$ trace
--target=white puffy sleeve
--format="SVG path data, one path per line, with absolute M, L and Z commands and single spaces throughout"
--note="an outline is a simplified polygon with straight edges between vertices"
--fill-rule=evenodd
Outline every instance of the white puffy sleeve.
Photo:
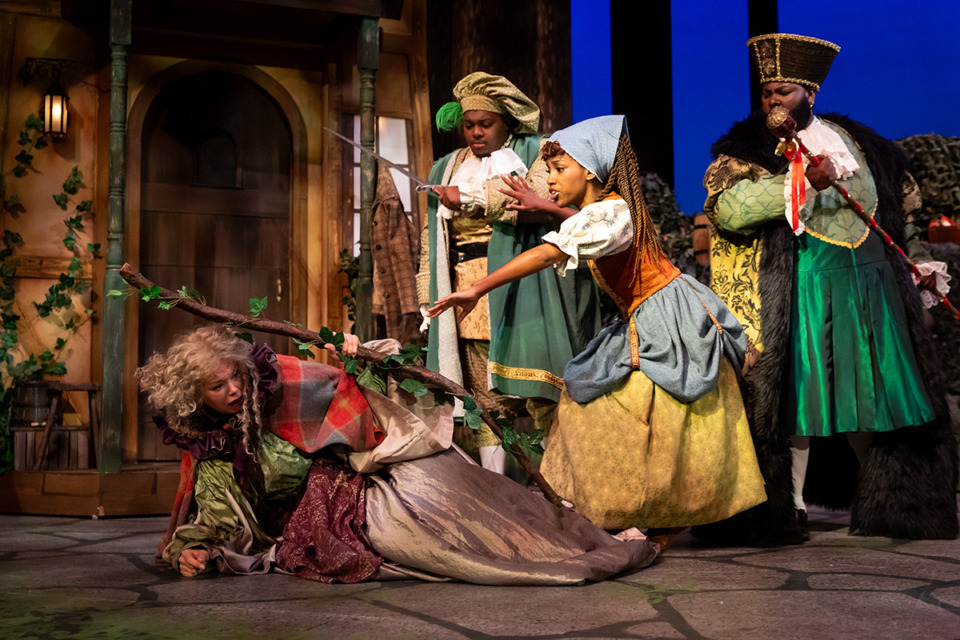
M 560 275 L 577 268 L 581 259 L 590 260 L 624 251 L 629 247 L 633 240 L 634 228 L 628 205 L 622 198 L 593 203 L 565 220 L 558 231 L 552 231 L 543 236 L 542 241 L 555 245 L 566 255 L 566 260 L 558 262 L 554 267 Z

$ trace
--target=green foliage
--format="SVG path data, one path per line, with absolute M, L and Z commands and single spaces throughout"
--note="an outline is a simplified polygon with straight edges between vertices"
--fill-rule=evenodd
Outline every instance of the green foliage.
M 73 167 L 69 176 L 63 185 L 63 191 L 71 195 L 75 195 L 83 185 L 82 180 L 82 174 L 75 165 L 75 167 Z
M 382 394 L 386 393 L 387 387 L 385 379 L 377 375 L 373 372 L 371 367 L 367 367 L 357 376 L 356 380 L 359 385 L 369 388 Z
M 345 338 L 343 333 L 335 333 L 327 327 L 322 327 L 318 333 L 324 344 L 333 344 L 337 349 L 341 348 L 344 342 Z
M 434 395 L 435 406 L 438 406 L 446 404 L 454 404 L 455 397 L 441 389 L 436 389 L 433 391 Z
M 341 358 L 344 363 L 344 369 L 346 373 L 353 375 L 357 374 L 358 366 L 358 362 L 356 357 L 345 356 L 341 354 Z
M 295 338 L 293 338 L 294 343 L 297 345 L 298 353 L 303 356 L 313 359 L 315 356 L 313 352 L 313 348 L 317 343 L 312 341 L 308 342 L 301 341 Z
M 26 130 L 31 130 L 37 132 L 42 132 L 44 124 L 42 119 L 35 114 L 31 113 L 27 117 L 25 124 Z
M 400 384 L 400 388 L 416 397 L 420 397 L 428 393 L 426 386 L 420 381 L 410 378 L 403 379 Z
M 28 354 L 17 363 L 15 357 L 20 348 L 19 331 L 20 316 L 14 312 L 17 265 L 15 251 L 23 246 L 22 236 L 8 229 L 4 230 L 0 261 L 0 315 L 3 324 L 0 330 L 0 365 L 4 374 L 0 394 L 0 471 L 12 467 L 9 426 L 14 391 L 19 384 L 47 376 L 60 376 L 66 373 L 66 366 L 59 358 L 69 339 L 92 314 L 92 310 L 75 306 L 74 296 L 86 292 L 91 285 L 82 278 L 81 249 L 77 246 L 78 232 L 83 230 L 83 215 L 92 213 L 92 201 L 86 200 L 75 205 L 75 211 L 63 219 L 66 230 L 62 241 L 65 247 L 74 254 L 66 270 L 48 290 L 42 301 L 33 303 L 40 318 L 54 321 L 64 333 L 57 337 L 55 347 L 38 354 Z M 49 145 L 43 134 L 43 121 L 34 114 L 29 114 L 16 140 L 21 149 L 15 157 L 16 164 L 11 171 L 12 177 L 21 179 L 34 170 L 35 151 L 43 149 Z M 61 211 L 68 211 L 72 197 L 84 187 L 82 172 L 74 166 L 62 186 L 62 192 L 52 195 L 53 202 Z M 0 189 L 2 214 L 16 217 L 27 212 L 18 195 L 8 193 L 8 184 L 1 184 Z M 93 259 L 100 257 L 99 245 L 87 244 L 87 251 Z
M 267 298 L 266 296 L 262 298 L 258 298 L 254 297 L 249 299 L 250 307 L 250 316 L 257 317 L 262 315 L 267 306 Z
M 2 201 L 2 210 L 7 213 L 11 214 L 13 216 L 17 216 L 20 214 L 25 212 L 25 209 L 21 203 L 18 195 L 15 194 Z
M 501 431 L 501 446 L 508 451 L 513 444 L 518 444 L 528 457 L 534 457 L 533 446 L 541 441 L 544 436 L 542 430 L 537 429 L 533 433 L 521 432 L 514 430 L 510 421 L 500 415 L 498 411 L 493 410 L 489 413 L 494 419 Z
M 379 362 L 368 362 L 357 378 L 358 383 L 373 389 L 386 389 L 386 380 L 405 366 L 420 364 L 423 358 L 423 351 L 418 345 L 408 344 L 397 354 L 387 356 Z M 427 388 L 418 381 L 403 377 L 400 386 L 418 397 L 427 393 Z M 332 332 L 324 327 L 320 330 L 320 335 L 326 342 L 334 344 L 339 352 L 343 342 L 343 333 L 332 337 Z M 345 362 L 345 372 L 355 375 L 358 368 L 357 359 L 340 354 L 340 358 Z
M 35 157 L 31 154 L 29 154 L 26 150 L 22 150 L 16 155 L 15 160 L 18 165 L 22 165 L 25 167 L 31 166 L 32 160 Z
M 480 428 L 482 424 L 482 410 L 481 410 L 472 396 L 466 396 L 463 398 L 464 412 L 464 419 L 467 426 L 474 430 L 476 430 Z

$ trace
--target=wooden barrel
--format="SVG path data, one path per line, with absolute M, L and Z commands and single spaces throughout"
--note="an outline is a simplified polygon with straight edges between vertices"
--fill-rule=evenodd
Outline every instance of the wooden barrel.
M 11 426 L 20 427 L 28 427 L 43 426 L 47 420 L 52 399 L 61 392 L 50 388 L 46 381 L 29 381 L 18 384 L 16 388 L 11 413 Z M 57 415 L 54 421 L 59 421 L 61 415 Z M 62 403 L 59 404 L 62 410 Z
M 695 259 L 698 264 L 710 264 L 710 225 L 709 220 L 706 215 L 701 214 L 696 216 L 694 220 L 693 247 Z

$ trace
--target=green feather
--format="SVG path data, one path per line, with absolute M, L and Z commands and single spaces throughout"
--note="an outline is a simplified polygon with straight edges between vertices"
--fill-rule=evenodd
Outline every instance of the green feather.
M 437 112 L 435 120 L 438 131 L 452 131 L 460 128 L 463 117 L 463 111 L 461 105 L 457 102 L 448 102 L 441 107 Z

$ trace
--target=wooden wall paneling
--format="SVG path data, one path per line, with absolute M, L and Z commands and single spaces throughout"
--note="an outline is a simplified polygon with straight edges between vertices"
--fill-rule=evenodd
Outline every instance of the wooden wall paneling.
M 509 0 L 462 0 L 453 7 L 444 0 L 427 0 L 427 27 L 429 31 L 426 46 L 430 87 L 430 114 L 434 113 L 443 104 L 453 99 L 452 90 L 456 83 L 467 74 L 478 71 L 505 76 L 541 107 L 541 131 L 548 133 L 571 123 L 572 115 L 570 68 L 569 5 L 548 0 L 520 3 Z M 464 144 L 459 134 L 438 133 L 432 136 L 433 156 L 437 158 Z
M 572 124 L 570 21 L 569 3 L 559 3 L 554 0 L 536 0 L 536 52 L 534 65 L 537 82 L 537 95 L 531 96 L 541 108 L 540 131 L 546 133 L 551 133 Z
M 57 280 L 61 274 L 66 273 L 72 258 L 43 256 L 20 255 L 13 257 L 17 267 L 17 278 L 32 278 Z M 79 277 L 84 280 L 93 280 L 93 269 L 91 263 L 84 263 Z
M 433 159 L 431 153 L 433 146 L 432 136 L 433 120 L 430 108 L 429 81 L 427 58 L 427 31 L 426 0 L 411 0 L 412 26 L 410 56 L 410 88 L 412 95 L 412 116 L 416 156 L 414 165 L 418 175 L 426 179 L 432 166 Z M 419 208 L 418 229 L 426 223 L 427 194 L 422 192 L 418 194 Z
M 145 202 L 141 193 L 141 176 L 144 159 L 140 156 L 145 119 L 152 103 L 165 87 L 182 78 L 200 73 L 212 72 L 238 76 L 258 87 L 267 94 L 282 114 L 290 131 L 293 160 L 291 166 L 290 195 L 283 201 L 290 214 L 288 242 L 290 247 L 279 254 L 289 260 L 288 268 L 290 299 L 289 321 L 306 324 L 307 320 L 307 259 L 310 242 L 306 229 L 308 190 L 308 150 L 306 129 L 299 105 L 278 81 L 254 66 L 207 60 L 189 60 L 168 67 L 149 80 L 139 93 L 128 117 L 129 137 L 127 234 L 126 256 L 137 256 L 141 232 L 140 211 Z M 124 429 L 124 451 L 136 457 L 139 426 L 138 412 L 132 409 L 137 406 L 137 392 L 132 373 L 138 365 L 138 325 L 132 321 L 126 331 L 126 370 L 130 375 L 126 376 L 125 400 L 131 408 L 127 416 Z M 127 301 L 127 318 L 135 318 L 144 312 L 132 295 Z
M 289 192 L 290 203 L 289 238 L 290 261 L 288 275 L 290 294 L 290 321 L 306 326 L 308 321 L 308 297 L 310 293 L 310 277 L 309 268 L 311 245 L 308 230 L 310 173 L 309 172 L 309 138 L 301 109 L 284 90 L 281 108 L 290 128 L 292 145 L 291 182 Z M 280 87 L 269 91 L 272 95 L 278 93 Z M 293 349 L 292 341 L 288 341 L 288 348 Z
M 379 59 L 379 67 L 376 74 L 376 115 L 381 116 L 407 118 L 411 117 L 412 111 L 412 102 L 410 77 L 411 73 L 410 54 L 406 51 L 400 52 L 381 52 Z M 409 38 L 403 39 L 409 41 Z

